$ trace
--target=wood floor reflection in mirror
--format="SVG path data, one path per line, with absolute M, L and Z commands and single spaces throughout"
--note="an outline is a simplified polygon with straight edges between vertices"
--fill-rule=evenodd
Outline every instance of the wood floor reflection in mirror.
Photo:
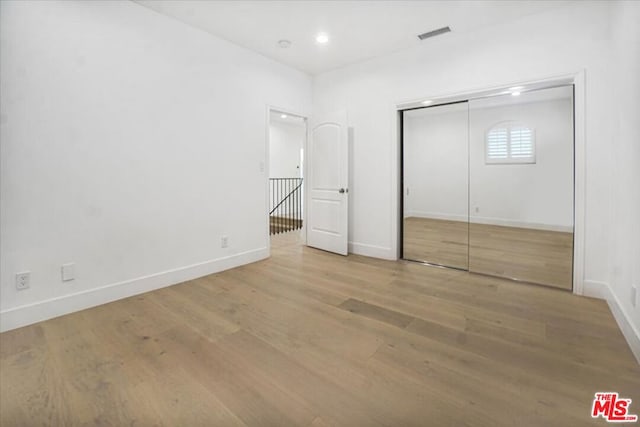
M 452 267 L 467 270 L 468 266 L 468 222 L 415 217 L 408 217 L 404 219 L 403 236 L 403 258 L 408 260 L 424 262 L 432 264 Z
M 469 226 L 469 271 L 555 287 L 568 290 L 572 290 L 573 252 L 573 233 L 566 232 L 472 223 Z
M 404 251 L 403 255 L 405 259 L 455 267 L 478 273 L 507 278 L 569 290 L 572 290 L 573 233 L 567 232 L 474 223 L 427 218 L 409 217 L 404 219 Z

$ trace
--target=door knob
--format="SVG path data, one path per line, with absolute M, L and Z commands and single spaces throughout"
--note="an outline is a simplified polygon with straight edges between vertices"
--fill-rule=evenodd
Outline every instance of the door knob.
M 346 192 L 346 190 L 344 188 L 340 188 L 339 191 L 340 194 L 342 194 Z

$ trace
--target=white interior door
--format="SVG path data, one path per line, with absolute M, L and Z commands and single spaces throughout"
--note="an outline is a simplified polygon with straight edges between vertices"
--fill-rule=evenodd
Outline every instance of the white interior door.
M 308 166 L 307 170 L 308 212 L 307 245 L 347 256 L 348 250 L 348 131 L 345 110 L 317 117 L 310 121 L 308 144 Z

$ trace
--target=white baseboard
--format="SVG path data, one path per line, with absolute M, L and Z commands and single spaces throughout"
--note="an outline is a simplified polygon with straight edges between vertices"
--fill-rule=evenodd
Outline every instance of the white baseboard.
M 640 364 L 640 332 L 633 324 L 630 317 L 622 308 L 620 302 L 607 283 L 594 281 L 584 280 L 583 295 L 606 300 L 612 313 L 632 352 Z
M 348 249 L 349 253 L 387 260 L 396 260 L 397 258 L 396 254 L 392 253 L 393 252 L 391 248 L 354 242 L 348 242 Z
M 499 218 L 481 217 L 470 217 L 470 223 L 502 226 L 509 227 L 514 227 L 548 231 L 567 232 L 573 232 L 574 230 L 573 226 L 540 223 L 520 221 Z
M 468 215 L 450 214 L 433 212 L 417 211 L 405 211 L 404 218 L 411 217 L 423 218 L 432 219 L 437 219 L 455 221 L 460 221 L 467 222 L 469 218 Z
M 269 248 L 258 249 L 162 272 L 142 277 L 91 289 L 85 291 L 53 298 L 0 311 L 0 332 L 6 331 L 85 309 L 183 282 L 264 259 L 269 256 Z
M 607 300 L 610 294 L 610 290 L 608 284 L 604 282 L 585 280 L 583 284 L 583 291 L 582 295 L 584 296 Z
M 467 217 L 466 215 L 450 214 L 416 211 L 407 211 L 404 218 L 411 217 L 434 219 L 468 222 L 476 224 L 495 225 L 500 226 L 524 228 L 540 230 L 566 232 L 573 232 L 573 226 L 549 224 L 521 221 L 499 218 L 473 216 Z

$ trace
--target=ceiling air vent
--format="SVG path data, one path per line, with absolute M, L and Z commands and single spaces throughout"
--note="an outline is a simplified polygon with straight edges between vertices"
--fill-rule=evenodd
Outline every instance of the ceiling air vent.
M 451 30 L 449 26 L 447 26 L 431 31 L 418 35 L 419 40 L 424 40 L 428 38 L 434 37 L 442 34 L 450 32 Z

